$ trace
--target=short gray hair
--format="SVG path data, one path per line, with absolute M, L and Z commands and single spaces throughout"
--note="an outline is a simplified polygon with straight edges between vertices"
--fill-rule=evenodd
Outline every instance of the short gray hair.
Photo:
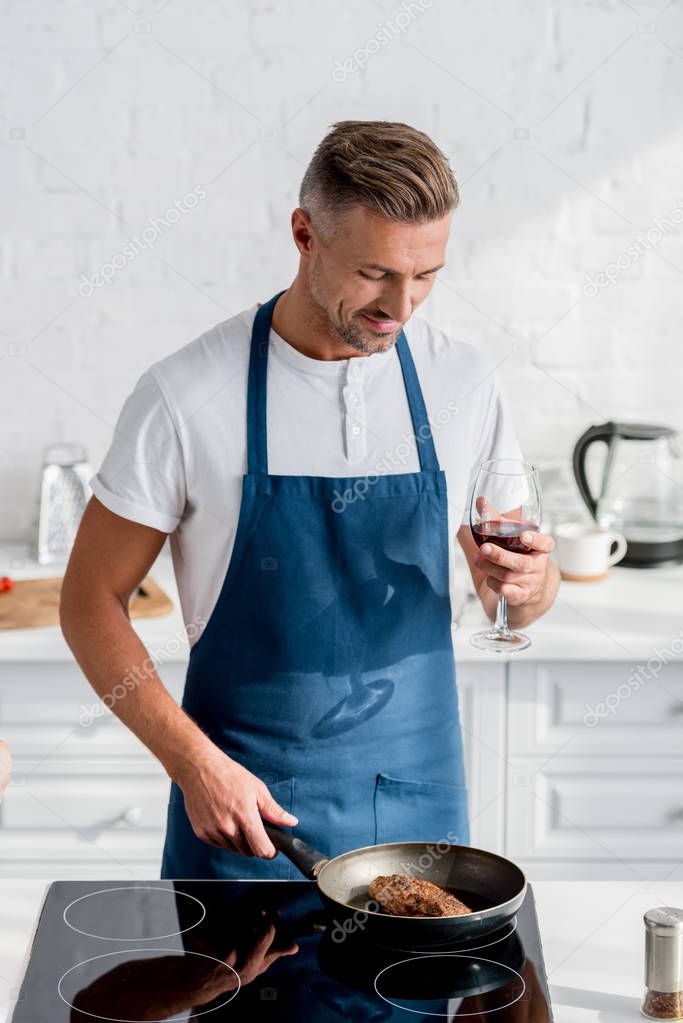
M 358 205 L 362 205 L 385 217 L 404 223 L 422 223 L 441 218 L 460 204 L 458 186 L 446 156 L 425 133 L 400 122 L 346 120 L 335 123 L 316 149 L 303 178 L 299 194 L 299 204 L 315 223 L 324 240 L 332 240 L 337 216 Z

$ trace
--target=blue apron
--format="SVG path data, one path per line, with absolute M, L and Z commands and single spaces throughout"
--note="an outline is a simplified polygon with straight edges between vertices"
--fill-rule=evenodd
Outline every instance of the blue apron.
M 232 555 L 216 606 L 191 652 L 182 707 L 224 752 L 264 781 L 276 801 L 300 820 L 294 833 L 330 857 L 361 846 L 398 841 L 469 843 L 466 789 L 451 631 L 446 479 L 438 463 L 423 397 L 406 337 L 402 331 L 396 343 L 420 461 L 419 472 L 345 477 L 271 475 L 268 471 L 266 415 L 267 368 L 272 312 L 281 292 L 257 310 L 252 330 L 247 399 L 247 468 Z M 244 856 L 205 844 L 195 836 L 184 808 L 182 790 L 172 782 L 161 876 L 167 878 L 289 879 L 303 876 L 281 853 L 272 860 Z

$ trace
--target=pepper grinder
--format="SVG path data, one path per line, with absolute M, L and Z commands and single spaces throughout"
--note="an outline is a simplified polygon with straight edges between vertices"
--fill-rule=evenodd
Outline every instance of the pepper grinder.
M 645 993 L 641 1008 L 642 1014 L 649 1019 L 664 1020 L 683 1020 L 683 910 L 671 907 L 658 907 L 647 911 L 644 915 L 645 931 Z

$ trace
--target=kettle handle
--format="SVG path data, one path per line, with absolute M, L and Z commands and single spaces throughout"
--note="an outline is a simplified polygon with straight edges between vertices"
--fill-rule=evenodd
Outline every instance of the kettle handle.
M 573 472 L 580 494 L 592 517 L 596 519 L 598 501 L 589 488 L 586 472 L 586 458 L 589 447 L 597 440 L 605 441 L 610 449 L 618 430 L 618 424 L 612 420 L 602 424 L 589 427 L 577 440 L 573 453 Z

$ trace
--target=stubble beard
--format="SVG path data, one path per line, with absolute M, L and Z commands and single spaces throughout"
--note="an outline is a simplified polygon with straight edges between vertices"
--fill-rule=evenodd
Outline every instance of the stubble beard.
M 365 355 L 388 351 L 396 343 L 400 330 L 388 335 L 384 334 L 380 337 L 369 337 L 364 334 L 361 328 L 353 322 L 345 323 L 338 322 L 332 311 L 325 302 L 320 292 L 317 266 L 312 266 L 309 278 L 309 292 L 313 303 L 319 311 L 323 319 L 337 334 L 346 345 Z

